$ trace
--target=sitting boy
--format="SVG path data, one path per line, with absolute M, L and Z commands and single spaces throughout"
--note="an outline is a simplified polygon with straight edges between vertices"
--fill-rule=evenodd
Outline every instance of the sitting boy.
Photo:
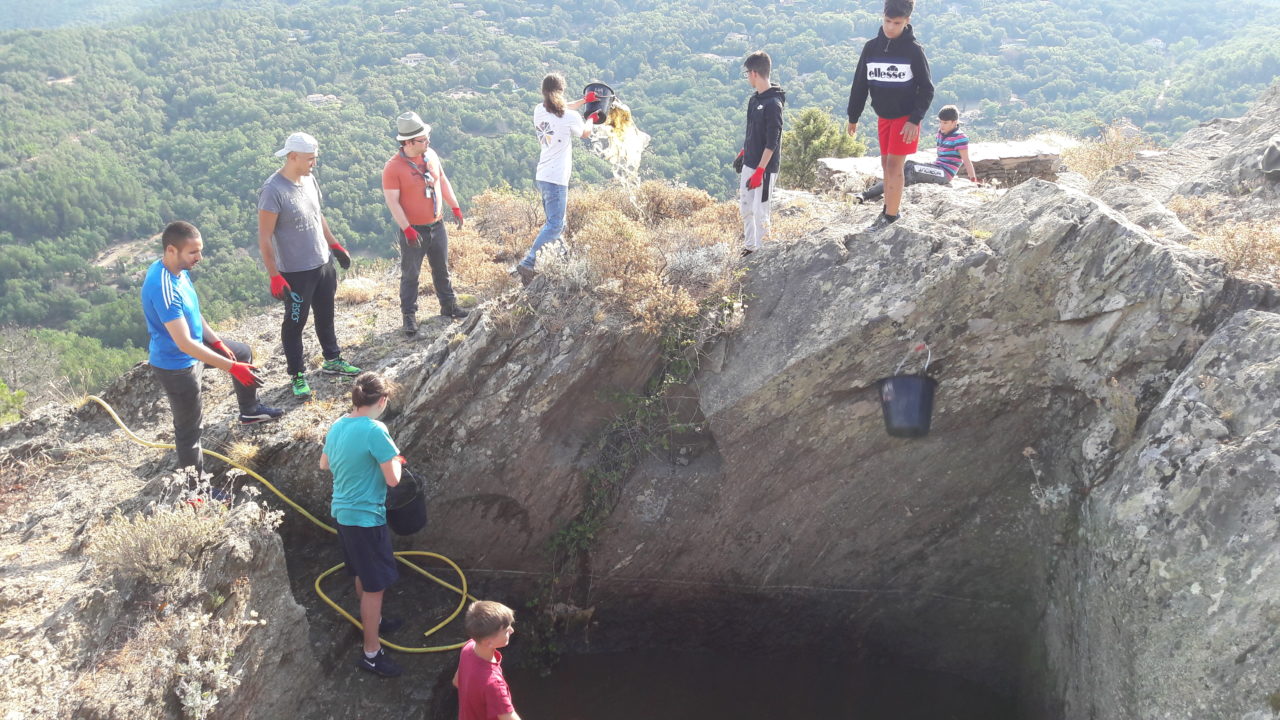
M 507 646 L 514 631 L 514 612 L 506 606 L 492 601 L 475 601 L 467 608 L 463 625 L 470 639 L 461 650 L 458 668 L 453 679 L 453 685 L 459 689 L 459 720 L 520 720 L 512 704 L 509 688 L 505 680 L 501 665 L 502 656 L 498 649 Z
M 978 183 L 977 177 L 968 152 L 969 138 L 959 129 L 958 110 L 955 105 L 947 105 L 938 112 L 939 130 L 936 136 L 937 158 L 934 163 L 921 163 L 907 159 L 904 169 L 904 187 L 919 183 L 949 184 L 963 164 L 970 182 Z M 855 195 L 855 200 L 860 203 L 880 198 L 884 193 L 884 182 L 879 182 L 871 187 Z

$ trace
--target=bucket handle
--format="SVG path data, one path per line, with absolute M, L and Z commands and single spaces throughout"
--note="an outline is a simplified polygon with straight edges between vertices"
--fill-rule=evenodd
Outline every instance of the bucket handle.
M 913 352 L 919 352 L 923 350 L 927 352 L 927 357 L 923 368 L 919 374 L 926 374 L 929 365 L 931 361 L 931 350 L 926 343 L 920 342 L 907 352 L 899 363 L 893 374 L 895 376 L 899 375 L 903 366 Z

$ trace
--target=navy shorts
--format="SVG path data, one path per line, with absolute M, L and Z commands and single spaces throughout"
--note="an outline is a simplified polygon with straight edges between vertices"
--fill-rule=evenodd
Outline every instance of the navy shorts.
M 364 590 L 370 592 L 380 592 L 388 587 L 398 579 L 398 568 L 392 549 L 390 532 L 386 524 L 374 527 L 347 526 L 340 524 L 336 524 L 348 575 L 358 577 Z

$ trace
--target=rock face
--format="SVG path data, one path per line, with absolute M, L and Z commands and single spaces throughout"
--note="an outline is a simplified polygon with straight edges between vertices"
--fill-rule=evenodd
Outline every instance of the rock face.
M 1229 278 L 1221 261 L 1177 243 L 1183 232 L 1162 210 L 1164 179 L 1178 174 L 1150 159 L 1094 189 L 1124 211 L 1088 194 L 1034 178 L 1001 195 L 933 186 L 909 187 L 904 218 L 876 236 L 862 231 L 876 210 L 813 200 L 812 230 L 797 242 L 769 244 L 744 264 L 745 314 L 735 332 L 681 352 L 698 354 L 698 371 L 667 398 L 673 428 L 605 492 L 588 479 L 610 470 L 602 448 L 627 433 L 615 423 L 671 358 L 670 343 L 615 323 L 588 300 L 538 280 L 526 291 L 499 298 L 421 350 L 388 352 L 376 363 L 403 387 L 389 427 L 427 488 L 432 524 L 411 543 L 458 560 L 477 587 L 518 603 L 518 584 L 547 579 L 550 541 L 560 539 L 562 603 L 591 626 L 594 649 L 646 642 L 731 646 L 792 644 L 857 649 L 967 676 L 1018 698 L 1025 718 L 1159 718 L 1271 718 L 1280 676 L 1276 567 L 1280 554 L 1280 498 L 1274 482 L 1280 463 L 1280 330 L 1275 289 Z M 887 437 L 883 429 L 876 385 L 921 340 L 933 351 L 929 373 L 940 381 L 931 435 L 914 441 Z M 257 460 L 305 506 L 325 507 L 328 480 L 316 472 L 316 436 L 301 428 L 273 436 Z M 1179 149 L 1242 147 L 1271 128 L 1256 117 Z M 226 704 L 238 709 L 292 676 L 257 654 L 262 670 Z M 48 416 L 0 436 L 0 446 L 11 454 L 73 420 Z M 566 539 L 562 529 L 590 501 L 610 508 L 602 522 Z M 1244 177 L 1229 163 L 1191 182 L 1228 184 Z M 156 415 L 154 406 L 123 402 L 131 419 Z M 283 635 L 279 642 L 302 658 L 302 638 Z
M 1122 454 L 1106 482 L 1091 494 L 1074 539 L 1075 548 L 1054 579 L 1046 621 L 1064 717 L 1133 718 L 1273 718 L 1277 664 L 1280 585 L 1274 569 L 1280 557 L 1280 492 L 1275 481 L 1280 472 L 1280 315 L 1244 311 L 1227 322 L 1203 346 L 1143 424 L 1137 440 Z
M 1240 309 L 1269 302 L 1267 291 L 1226 278 L 1219 261 L 1148 234 L 1090 196 L 1033 179 L 989 204 L 938 187 L 910 188 L 908 218 L 875 238 L 860 233 L 865 216 L 835 217 L 802 242 L 767 248 L 753 258 L 744 289 L 750 303 L 740 331 L 710 350 L 691 386 L 713 442 L 685 465 L 654 457 L 631 475 L 580 569 L 578 601 L 602 623 L 680 607 L 701 621 L 717 603 L 736 612 L 786 612 L 797 624 L 771 640 L 803 642 L 817 632 L 838 631 L 848 642 L 972 677 L 1022 698 L 1033 717 L 1074 717 L 1102 674 L 1121 692 L 1138 687 L 1132 664 L 1110 665 L 1085 614 L 1101 600 L 1062 591 L 1073 582 L 1126 608 L 1144 602 L 1113 583 L 1087 548 L 1108 534 L 1095 524 L 1122 503 L 1111 494 L 1126 483 L 1142 498 L 1161 489 L 1159 479 L 1127 478 L 1129 463 L 1149 464 L 1137 448 L 1158 438 L 1181 448 L 1188 439 L 1143 419 L 1183 395 L 1182 373 L 1215 327 Z M 392 430 L 407 442 L 410 458 L 430 468 L 434 523 L 422 545 L 443 548 L 470 567 L 510 571 L 546 567 L 545 542 L 581 505 L 584 469 L 595 460 L 592 438 L 618 409 L 601 397 L 608 390 L 639 392 L 654 361 L 654 341 L 597 328 L 583 312 L 534 286 L 527 321 L 508 336 L 478 317 L 461 346 L 436 348 L 428 363 L 409 358 L 396 371 L 414 399 Z M 875 385 L 918 340 L 929 342 L 940 387 L 932 435 L 919 441 L 891 439 L 883 432 Z M 1194 674 L 1203 658 L 1168 659 L 1172 634 L 1153 644 L 1132 613 L 1113 617 L 1128 644 Z M 1149 519 L 1145 545 L 1171 549 L 1184 540 Z M 1246 393 L 1250 417 L 1272 413 L 1277 395 Z M 1190 707 L 1188 689 L 1165 687 L 1156 707 Z M 1265 572 L 1261 553 L 1241 559 L 1232 576 Z M 1244 638 L 1224 626 L 1213 648 Z M 1241 710 L 1262 708 L 1257 692 L 1240 698 Z M 1116 708 L 1098 704 L 1097 717 L 1130 717 Z M 1203 597 L 1219 591 L 1215 579 L 1201 581 Z M 1248 602 L 1263 614 L 1262 585 Z M 821 616 L 827 625 L 802 627 Z

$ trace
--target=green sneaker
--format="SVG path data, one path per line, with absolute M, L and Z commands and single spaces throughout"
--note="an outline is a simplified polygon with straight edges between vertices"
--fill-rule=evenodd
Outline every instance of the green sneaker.
M 291 382 L 292 391 L 294 395 L 299 397 L 310 396 L 312 392 L 304 373 L 299 371 L 293 378 Z
M 331 374 L 350 376 L 355 376 L 361 373 L 361 369 L 350 364 L 340 357 L 331 360 L 325 361 L 321 368 L 323 372 Z

